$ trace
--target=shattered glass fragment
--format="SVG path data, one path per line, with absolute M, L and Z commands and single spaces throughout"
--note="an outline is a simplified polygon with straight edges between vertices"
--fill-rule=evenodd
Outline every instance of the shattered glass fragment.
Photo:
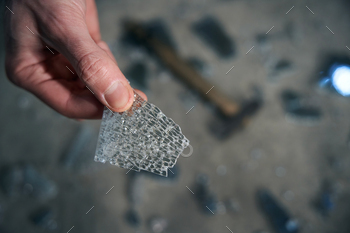
M 304 104 L 304 98 L 303 98 L 297 93 L 293 91 L 289 90 L 285 90 L 282 94 L 282 100 L 286 113 L 286 117 L 287 121 L 295 123 L 298 123 L 303 125 L 312 126 L 316 124 L 320 121 L 322 117 L 322 113 L 320 109 L 314 106 L 310 106 L 309 104 Z
M 268 77 L 269 81 L 275 82 L 286 77 L 290 76 L 293 72 L 293 65 L 290 61 L 283 59 L 276 61 L 271 65 L 270 70 Z
M 277 233 L 296 233 L 298 232 L 300 227 L 298 222 L 297 220 L 292 218 L 289 213 L 276 199 L 268 190 L 262 189 L 264 190 L 259 190 L 257 194 L 259 204 L 260 204 L 262 210 L 266 216 L 270 221 L 274 228 Z
M 151 35 L 157 38 L 161 41 L 166 45 L 170 47 L 175 50 L 176 50 L 177 46 L 174 40 L 174 38 L 169 27 L 166 23 L 165 21 L 160 18 L 159 18 L 152 20 L 144 24 L 147 32 Z
M 256 40 L 258 45 L 263 52 L 265 52 L 271 49 L 270 37 L 264 33 L 263 34 L 259 34 L 256 36 Z
M 189 144 L 189 140 L 183 135 L 179 126 L 171 119 L 164 115 L 159 108 L 143 99 L 134 91 L 134 103 L 130 109 L 122 113 L 115 113 L 105 108 L 103 115 L 95 157 L 95 161 L 104 163 L 109 162 L 113 165 L 132 170 L 137 171 L 145 170 L 159 175 L 168 177 L 168 168 L 172 168 L 176 163 L 179 156 Z
M 288 121 L 301 123 L 301 124 L 308 125 L 312 126 L 312 125 L 316 124 L 316 122 L 321 120 L 321 114 L 319 110 L 314 108 L 308 108 L 304 107 L 306 108 L 300 108 L 290 111 L 286 116 L 286 118 Z
M 317 211 L 324 217 L 329 217 L 330 213 L 335 209 L 337 202 L 338 197 L 336 187 L 332 181 L 328 180 L 327 180 L 325 181 L 324 181 L 321 187 L 321 189 L 318 193 L 316 198 L 313 204 Z
M 144 23 L 142 25 L 144 29 L 147 33 L 148 35 L 156 38 L 166 45 L 175 50 L 177 49 L 177 46 L 173 38 L 174 38 L 171 32 L 171 31 L 165 21 L 159 18 L 157 19 L 151 20 Z M 122 35 L 121 40 L 122 44 L 126 45 L 130 45 L 137 46 L 144 44 L 143 43 L 138 37 L 128 31 Z
M 199 174 L 196 179 L 195 187 L 194 191 L 196 200 L 203 212 L 210 215 L 213 213 L 211 212 L 217 212 L 217 199 L 216 194 L 215 194 L 210 190 L 209 183 L 209 179 L 207 175 L 205 174 Z
M 45 207 L 43 208 L 38 210 L 33 213 L 30 217 L 31 222 L 35 225 L 44 229 L 50 230 L 54 230 L 57 229 L 57 223 L 55 219 L 54 220 L 55 215 L 52 209 L 48 208 L 49 207 Z
M 217 53 L 220 57 L 225 58 L 229 58 L 235 55 L 235 45 L 233 40 L 231 39 L 218 20 L 210 16 L 207 16 L 202 19 L 194 24 L 192 27 L 192 29 L 196 35 Z
M 180 172 L 179 165 L 175 165 L 172 169 L 168 168 L 168 175 L 167 177 L 161 176 L 157 176 L 159 175 L 151 173 L 144 171 L 139 172 L 141 173 L 136 173 L 147 177 L 148 177 L 156 181 L 169 184 L 175 182 L 177 182 L 179 177 Z M 184 154 L 182 154 L 182 157 L 184 157 Z
M 125 219 L 127 223 L 131 226 L 136 228 L 139 227 L 139 226 L 141 222 L 140 216 L 138 214 L 135 210 L 132 209 L 128 211 L 125 215 Z

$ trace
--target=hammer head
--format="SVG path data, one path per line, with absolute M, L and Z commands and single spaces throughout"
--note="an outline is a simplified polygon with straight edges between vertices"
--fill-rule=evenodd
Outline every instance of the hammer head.
M 242 103 L 241 111 L 239 112 L 235 115 L 231 117 L 224 116 L 220 114 L 209 126 L 210 131 L 212 132 L 215 137 L 222 140 L 226 139 L 234 133 L 243 128 L 249 121 L 253 115 L 255 115 L 261 107 L 262 105 L 262 100 L 258 98 L 253 98 L 255 99 L 250 100 L 243 104 Z

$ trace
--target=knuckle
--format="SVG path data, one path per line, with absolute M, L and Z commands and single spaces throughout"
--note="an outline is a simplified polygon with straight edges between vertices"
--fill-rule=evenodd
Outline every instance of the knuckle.
M 104 79 L 104 77 L 106 77 L 108 73 L 107 65 L 105 60 L 93 53 L 89 53 L 85 55 L 81 57 L 81 58 L 78 62 L 79 75 L 83 80 L 85 83 L 89 83 L 91 85 L 95 84 L 98 80 Z

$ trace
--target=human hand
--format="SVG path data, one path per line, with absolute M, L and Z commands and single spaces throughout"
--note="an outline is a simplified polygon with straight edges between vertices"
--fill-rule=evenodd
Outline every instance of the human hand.
M 104 105 L 116 112 L 126 111 L 133 103 L 133 91 L 128 82 L 120 70 L 107 44 L 101 40 L 96 6 L 94 0 L 57 0 L 53 1 L 41 0 L 32 1 L 20 0 L 8 0 L 6 6 L 10 9 L 6 9 L 5 19 L 6 45 L 6 72 L 9 79 L 15 84 L 31 92 L 52 108 L 64 115 L 71 118 L 81 118 L 88 119 L 101 117 Z M 142 92 L 138 91 L 143 98 L 147 98 Z

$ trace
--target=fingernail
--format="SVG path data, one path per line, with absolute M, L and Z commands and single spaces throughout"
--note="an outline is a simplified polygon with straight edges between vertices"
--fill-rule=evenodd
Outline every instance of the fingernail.
M 117 109 L 124 108 L 128 102 L 130 97 L 128 89 L 120 82 L 115 82 L 107 91 L 105 94 L 105 99 L 111 108 Z

